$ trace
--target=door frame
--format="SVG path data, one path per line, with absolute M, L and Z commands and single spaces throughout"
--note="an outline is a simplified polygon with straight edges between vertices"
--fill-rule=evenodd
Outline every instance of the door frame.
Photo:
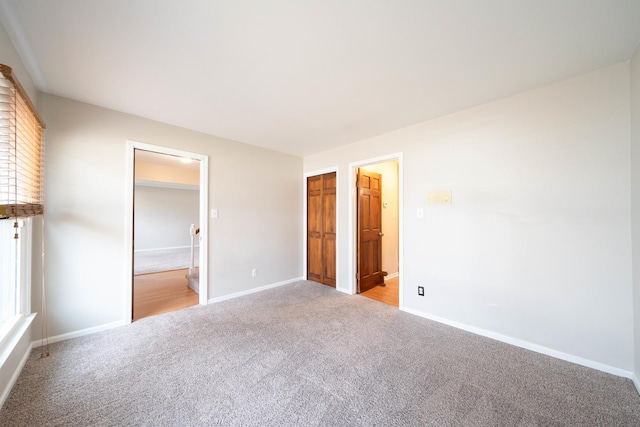
M 127 324 L 132 323 L 133 285 L 133 220 L 135 177 L 134 178 L 135 150 L 137 149 L 170 155 L 194 159 L 200 161 L 199 194 L 200 247 L 199 254 L 199 305 L 208 305 L 208 251 L 209 247 L 208 230 L 208 200 L 209 196 L 208 185 L 208 156 L 201 154 L 131 140 L 127 140 L 126 154 L 125 203 L 125 275 L 123 321 Z
M 403 225 L 403 209 L 404 205 L 403 194 L 403 152 L 398 152 L 387 155 L 371 158 L 349 163 L 348 169 L 349 173 L 349 203 L 348 207 L 349 211 L 348 236 L 348 255 L 349 263 L 348 267 L 349 281 L 349 294 L 357 294 L 357 281 L 356 277 L 357 263 L 357 190 L 355 186 L 357 177 L 357 169 L 366 166 L 394 160 L 398 162 L 398 249 L 399 264 L 398 266 L 399 282 L 399 309 L 404 310 L 403 288 L 404 282 L 403 242 L 404 238 Z
M 336 247 L 336 289 L 343 292 L 348 292 L 339 286 L 339 224 L 339 196 L 340 192 L 339 177 L 339 172 L 337 166 L 327 168 L 310 172 L 304 173 L 303 178 L 303 222 L 302 226 L 303 230 L 302 236 L 303 262 L 303 272 L 302 276 L 306 281 L 307 275 L 307 261 L 308 263 L 307 248 L 308 215 L 307 196 L 307 179 L 314 176 L 323 175 L 327 173 L 336 173 Z

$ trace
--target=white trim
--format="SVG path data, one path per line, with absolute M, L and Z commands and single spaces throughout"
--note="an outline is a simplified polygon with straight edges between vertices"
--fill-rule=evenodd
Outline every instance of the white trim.
M 36 316 L 36 313 L 25 316 L 21 316 L 17 319 L 1 342 L 0 353 L 0 367 L 4 366 L 4 365 L 26 332 Z
M 169 250 L 184 249 L 190 249 L 190 246 L 177 246 L 175 247 L 166 247 L 160 248 L 144 249 L 140 249 L 134 250 L 134 253 L 152 252 L 157 251 Z M 199 244 L 194 247 L 199 248 Z
M 167 182 L 157 181 L 145 180 L 135 179 L 135 185 L 138 186 L 147 187 L 162 188 L 184 190 L 188 190 L 199 191 L 199 185 L 186 184 L 180 183 Z
M 211 304 L 220 302 L 240 297 L 274 288 L 305 280 L 302 276 L 297 278 L 291 279 L 256 288 L 251 289 L 215 298 L 210 299 L 208 302 Z
M 9 380 L 5 388 L 0 395 L 0 408 L 2 408 L 11 391 L 23 369 L 31 353 L 33 347 L 31 343 L 30 343 L 27 348 L 18 365 L 16 369 Z
M 398 272 L 394 272 L 396 273 L 389 274 L 384 278 L 386 279 L 392 279 L 399 276 L 399 273 Z
M 124 221 L 125 227 L 124 242 L 125 250 L 124 281 L 125 285 L 123 291 L 123 322 L 127 324 L 131 323 L 133 311 L 132 307 L 133 303 L 133 257 L 134 251 L 133 246 L 133 224 L 134 184 L 135 147 L 132 141 L 127 141 L 126 151 L 125 180 L 125 207 L 124 212 L 125 216 Z
M 136 149 L 171 155 L 200 161 L 199 210 L 200 231 L 199 236 L 200 247 L 199 256 L 199 304 L 204 305 L 208 304 L 208 241 L 208 228 L 209 224 L 208 209 L 208 202 L 209 156 L 132 140 L 127 140 L 126 149 L 125 208 L 125 252 L 123 310 L 123 321 L 125 325 L 131 323 L 132 317 L 133 263 L 133 202 L 135 182 L 134 171 L 135 153 Z
M 116 321 L 105 324 L 72 332 L 63 334 L 48 338 L 48 343 L 53 343 L 83 336 L 89 335 L 100 332 L 126 325 L 132 322 Z M 31 342 L 33 348 L 37 348 L 42 346 L 42 339 L 38 339 Z
M 198 243 L 199 251 L 199 305 L 208 305 L 209 281 L 209 255 L 208 257 L 209 246 L 209 156 L 200 156 L 200 197 L 199 201 L 200 213 L 199 217 L 200 221 L 200 230 Z
M 336 245 L 335 252 L 336 264 L 335 268 L 336 274 L 336 289 L 339 289 L 339 243 L 339 214 L 340 210 L 339 187 L 339 166 L 334 166 L 318 170 L 304 173 L 303 178 L 303 221 L 302 228 L 303 243 L 302 248 L 303 252 L 302 261 L 303 262 L 302 269 L 303 274 L 302 277 L 307 278 L 307 178 L 314 176 L 322 175 L 328 173 L 336 172 L 336 210 L 335 214 L 336 220 Z
M 17 314 L 5 320 L 0 326 L 0 366 L 2 366 L 3 360 L 2 358 L 4 353 L 3 350 L 5 347 L 5 343 L 9 341 L 16 326 L 19 322 L 24 316 L 21 314 Z
M 340 287 L 336 287 L 336 290 L 340 292 L 344 293 L 348 295 L 353 295 L 354 293 L 351 289 L 347 288 Z
M 33 226 L 35 217 L 31 217 L 22 219 L 21 234 L 19 241 L 20 247 L 20 262 L 19 260 L 20 270 L 19 277 L 20 313 L 26 316 L 31 315 L 31 298 L 32 276 L 32 266 Z M 42 220 L 43 216 L 38 216 Z
M 634 375 L 633 372 L 622 369 L 584 358 L 556 350 L 523 340 L 515 338 L 492 331 L 479 328 L 416 310 L 407 308 L 401 309 L 408 313 L 463 330 L 525 349 L 529 350 L 562 360 L 594 369 L 618 376 L 633 379 Z
M 350 294 L 357 294 L 357 281 L 355 276 L 355 272 L 357 263 L 356 238 L 356 229 L 355 225 L 357 220 L 355 204 L 357 195 L 355 189 L 355 174 L 358 167 L 396 160 L 398 164 L 398 243 L 399 266 L 398 270 L 399 280 L 399 309 L 404 310 L 403 286 L 404 256 L 403 246 L 404 240 L 404 217 L 403 213 L 404 209 L 403 185 L 403 153 L 400 152 L 387 155 L 349 163 L 348 168 L 349 188 L 348 192 L 349 196 L 348 211 L 349 211 L 348 232 L 348 257 L 350 261 L 348 267 L 349 283 Z
M 631 378 L 635 386 L 636 390 L 640 396 L 640 381 L 636 375 L 637 374 L 633 373 Z

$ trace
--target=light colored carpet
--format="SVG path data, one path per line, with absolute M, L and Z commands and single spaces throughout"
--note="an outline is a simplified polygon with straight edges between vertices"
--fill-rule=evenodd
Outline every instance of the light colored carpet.
M 478 336 L 399 311 L 393 307 L 359 296 L 348 296 L 314 282 L 301 282 L 208 306 L 198 306 L 141 320 L 127 326 L 51 345 L 52 356 L 38 360 L 38 350 L 34 350 L 0 414 L 0 424 L 10 426 L 209 426 L 427 426 L 640 426 L 640 399 L 630 381 Z
M 181 269 L 190 267 L 190 248 L 178 248 L 176 249 L 168 249 L 139 252 L 134 252 L 134 275 L 146 274 Z M 195 247 L 195 266 L 198 266 L 199 248 Z

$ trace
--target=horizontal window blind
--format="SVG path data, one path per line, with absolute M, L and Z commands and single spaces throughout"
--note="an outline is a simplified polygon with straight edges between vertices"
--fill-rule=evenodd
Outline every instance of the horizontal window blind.
M 44 214 L 44 188 L 43 184 L 44 162 L 44 125 L 37 112 L 19 83 L 15 78 L 10 67 L 0 64 L 0 219 L 29 217 Z

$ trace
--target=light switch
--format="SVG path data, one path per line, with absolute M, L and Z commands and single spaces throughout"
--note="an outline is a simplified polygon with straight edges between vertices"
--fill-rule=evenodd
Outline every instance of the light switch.
M 418 208 L 417 211 L 417 218 L 419 219 L 423 219 L 424 217 L 424 209 L 422 208 Z
M 211 209 L 211 218 L 218 218 L 218 209 Z

